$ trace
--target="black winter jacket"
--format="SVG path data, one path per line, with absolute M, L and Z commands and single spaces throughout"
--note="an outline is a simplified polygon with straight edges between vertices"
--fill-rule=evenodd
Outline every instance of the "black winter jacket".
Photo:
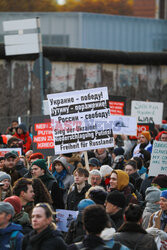
M 85 194 L 91 186 L 92 185 L 86 184 L 81 191 L 82 192 L 78 192 L 78 190 L 76 184 L 74 190 L 69 193 L 67 197 L 67 209 L 69 210 L 73 210 L 77 211 L 78 210 L 77 206 L 79 202 L 83 199 L 85 199 Z
M 119 232 L 115 233 L 113 237 L 115 241 L 117 241 L 131 249 L 140 250 L 157 250 L 157 246 L 152 235 L 148 234 L 139 224 L 130 222 L 127 222 L 122 225 L 122 227 L 117 231 Z
M 38 234 L 34 231 L 36 230 L 31 231 L 29 234 L 24 237 L 22 245 L 22 250 L 66 250 L 67 248 L 67 247 L 63 239 L 62 238 L 61 233 L 56 230 L 52 230 L 50 227 L 50 226 Z

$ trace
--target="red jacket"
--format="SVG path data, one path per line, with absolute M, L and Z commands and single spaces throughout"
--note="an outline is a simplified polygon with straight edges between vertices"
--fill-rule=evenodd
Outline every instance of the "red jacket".
M 14 136 L 17 137 L 17 138 L 22 140 L 23 142 L 23 152 L 26 153 L 29 149 L 30 151 L 31 142 L 32 144 L 31 136 L 30 138 L 29 132 L 27 132 L 23 134 L 18 135 L 20 134 L 15 133 Z

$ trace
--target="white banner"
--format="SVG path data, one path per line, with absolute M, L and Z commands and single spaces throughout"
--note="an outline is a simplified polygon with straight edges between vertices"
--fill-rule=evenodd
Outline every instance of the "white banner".
M 159 174 L 167 174 L 167 142 L 158 141 L 154 141 L 153 146 L 153 150 L 152 150 L 150 166 L 149 171 L 149 176 L 157 176 Z
M 138 123 L 151 123 L 160 124 L 162 123 L 163 113 L 163 103 L 157 102 L 152 102 L 136 101 L 132 101 L 131 104 L 131 116 L 136 117 Z
M 78 211 L 67 210 L 61 209 L 56 209 L 56 217 L 58 220 L 57 224 L 56 222 L 57 228 L 57 230 L 65 232 L 68 232 L 71 222 L 77 219 L 78 213 Z
M 99 120 L 103 122 L 107 121 L 110 115 L 110 111 L 107 107 L 108 92 L 106 87 L 101 88 L 89 89 L 79 91 L 75 91 L 48 95 L 49 106 L 52 125 L 53 130 L 53 134 L 55 146 L 55 153 L 58 154 L 70 152 L 76 152 L 94 149 L 100 148 L 104 148 L 113 147 L 113 136 L 112 129 L 104 127 L 98 130 L 96 123 Z

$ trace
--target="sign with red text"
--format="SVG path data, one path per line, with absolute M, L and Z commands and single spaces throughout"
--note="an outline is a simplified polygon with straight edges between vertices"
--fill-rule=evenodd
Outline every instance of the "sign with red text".
M 105 126 L 110 116 L 110 111 L 108 107 L 108 91 L 107 87 L 101 87 L 103 88 L 88 89 L 55 94 L 51 94 L 47 95 L 49 103 L 50 115 L 52 123 L 52 127 L 54 136 L 55 152 L 58 154 L 70 152 L 77 152 L 99 148 L 104 148 L 113 147 L 114 145 L 113 133 L 111 128 Z M 100 128 L 98 129 L 97 121 L 99 124 L 99 120 L 105 124 L 100 124 Z
M 4 157 L 6 153 L 13 151 L 16 151 L 20 157 L 22 155 L 22 151 L 21 148 L 0 148 L 0 157 Z
M 124 115 L 124 102 L 109 101 L 110 114 L 113 115 Z
M 49 116 L 38 116 L 40 117 L 35 117 L 33 120 L 33 153 L 40 152 L 46 156 L 53 156 L 54 154 L 54 146 L 53 133 L 51 125 L 51 121 Z

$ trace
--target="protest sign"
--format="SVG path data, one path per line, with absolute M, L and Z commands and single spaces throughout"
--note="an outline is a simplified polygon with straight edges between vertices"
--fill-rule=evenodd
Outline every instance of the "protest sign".
M 136 117 L 126 116 L 121 116 L 123 115 L 117 116 L 119 115 L 112 115 L 108 118 L 106 126 L 107 129 L 107 125 L 111 130 L 112 128 L 113 134 L 116 134 L 123 135 L 121 134 L 128 135 L 136 136 L 137 132 L 137 124 Z
M 34 153 L 39 152 L 43 154 L 44 154 L 45 157 L 54 155 L 54 148 L 53 131 L 51 125 L 51 121 L 49 116 L 37 116 L 39 117 L 34 117 L 33 122 L 33 151 Z
M 151 156 L 151 161 L 149 171 L 149 176 L 157 176 L 159 174 L 167 174 L 167 142 L 158 141 L 154 141 L 153 146 L 153 148 Z
M 118 96 L 109 96 L 109 102 L 110 114 L 113 115 L 125 115 L 126 113 L 126 97 Z
M 67 232 L 72 221 L 77 219 L 78 211 L 67 210 L 61 209 L 56 209 L 56 216 L 58 220 L 57 224 L 56 222 L 57 228 L 57 230 L 65 232 Z
M 49 101 L 50 114 L 51 118 L 52 128 L 54 132 L 55 153 L 58 154 L 70 152 L 76 152 L 94 149 L 101 148 L 112 147 L 114 144 L 112 129 L 103 127 L 102 129 L 97 129 L 96 121 L 100 119 L 102 121 L 106 122 L 110 115 L 110 111 L 107 106 L 108 94 L 107 87 L 102 88 L 88 89 L 79 91 L 75 91 L 56 94 L 51 94 L 47 96 Z
M 163 111 L 163 103 L 157 102 L 150 102 L 136 101 L 132 101 L 131 104 L 131 116 L 136 117 L 138 123 L 151 123 L 160 124 L 162 123 Z
M 16 151 L 20 157 L 22 155 L 22 151 L 21 148 L 0 148 L 0 157 L 4 157 L 6 153 L 13 151 Z

